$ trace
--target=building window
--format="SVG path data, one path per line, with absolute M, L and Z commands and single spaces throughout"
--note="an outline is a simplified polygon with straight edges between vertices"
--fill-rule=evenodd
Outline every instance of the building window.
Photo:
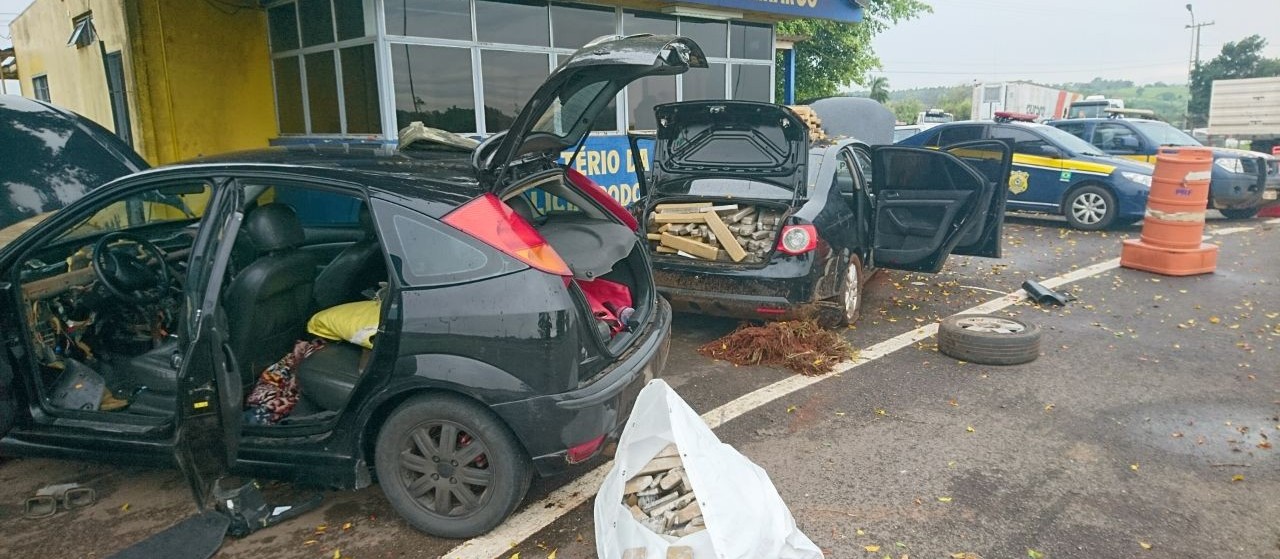
M 470 49 L 417 45 L 397 44 L 391 46 L 395 96 L 397 128 L 402 128 L 415 121 L 421 121 L 427 126 L 454 132 L 470 132 L 476 129 L 476 103 L 473 89 L 471 55 Z
M 46 102 L 51 102 L 50 93 L 47 76 L 46 75 L 32 77 L 32 84 L 34 97 L 38 100 Z
M 67 44 L 69 46 L 73 46 L 80 48 L 91 45 L 96 40 L 96 33 L 92 21 L 92 16 L 91 12 L 87 12 L 72 19 L 73 29 Z
M 104 62 L 107 80 L 109 97 L 111 104 L 114 128 L 116 135 L 129 145 L 133 145 L 130 119 L 125 82 L 122 54 L 119 50 L 105 55 Z
M 710 69 L 696 69 L 681 76 L 658 76 L 642 79 L 621 92 L 592 126 L 595 131 L 654 128 L 653 106 L 684 99 L 772 99 L 773 34 L 771 25 L 693 19 L 628 9 L 535 0 L 277 0 L 268 4 L 268 20 L 275 71 L 278 113 L 281 134 L 378 134 L 393 138 L 396 130 L 382 130 L 383 122 L 391 121 L 400 129 L 417 120 L 432 127 L 465 134 L 489 134 L 508 129 L 538 87 L 558 64 L 587 42 L 604 35 L 644 33 L 688 35 L 700 44 L 709 58 Z M 376 28 L 385 26 L 386 36 L 376 43 Z M 383 98 L 394 99 L 393 107 L 384 107 Z
M 381 107 L 376 69 L 374 0 L 288 0 L 268 8 L 268 29 L 273 57 L 278 123 L 281 134 L 348 135 L 381 134 Z

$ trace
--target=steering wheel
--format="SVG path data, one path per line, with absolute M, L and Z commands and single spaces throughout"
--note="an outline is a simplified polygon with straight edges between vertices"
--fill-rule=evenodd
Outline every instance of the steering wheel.
M 94 272 L 102 285 L 115 296 L 128 303 L 141 304 L 157 301 L 164 295 L 165 289 L 170 283 L 170 276 L 164 253 L 149 240 L 128 232 L 113 232 L 102 236 L 95 244 L 91 261 Z M 158 262 L 158 271 L 152 261 Z

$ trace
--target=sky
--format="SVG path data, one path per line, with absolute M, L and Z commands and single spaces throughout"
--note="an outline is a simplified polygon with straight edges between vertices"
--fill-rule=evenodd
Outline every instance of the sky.
M 1184 27 L 1192 20 L 1181 0 L 924 0 L 933 6 L 934 13 L 897 25 L 874 39 L 873 45 L 884 65 L 876 74 L 888 76 L 891 89 L 992 81 L 1027 80 L 1046 83 L 1090 80 L 1095 77 L 1129 79 L 1139 83 L 1157 82 L 1186 83 L 1192 33 Z M 1215 23 L 1202 29 L 1201 60 L 1213 59 L 1224 44 L 1257 33 L 1269 40 L 1267 55 L 1280 58 L 1280 0 L 1192 0 L 1197 21 Z M 10 46 L 8 25 L 32 0 L 0 0 L 0 47 Z
M 1131 80 L 1140 84 L 1157 82 L 1186 83 L 1192 44 L 1191 31 L 1184 27 L 1192 22 L 1184 0 L 925 0 L 934 12 L 890 29 L 873 39 L 873 46 L 884 67 L 872 74 L 887 76 L 891 90 L 942 85 L 969 84 L 975 82 L 1026 80 L 1043 83 L 1089 81 L 1096 77 Z M 1267 56 L 1280 57 L 1280 0 L 1192 0 L 1196 22 L 1215 22 L 1201 29 L 1201 62 L 1213 59 L 1224 45 L 1256 33 L 1268 39 Z

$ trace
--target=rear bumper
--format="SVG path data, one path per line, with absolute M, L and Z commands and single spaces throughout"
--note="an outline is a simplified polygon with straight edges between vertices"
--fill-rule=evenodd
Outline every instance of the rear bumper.
M 602 377 L 587 386 L 568 392 L 495 405 L 491 408 L 510 426 L 529 454 L 539 475 L 547 476 L 561 473 L 569 469 L 568 448 L 605 436 L 603 441 L 590 457 L 598 455 L 609 443 L 619 438 L 639 392 L 648 382 L 661 375 L 668 355 L 671 329 L 671 306 L 660 298 L 656 315 L 643 339 Z
M 829 248 L 824 245 L 811 253 L 797 257 L 776 258 L 763 268 L 665 266 L 655 262 L 655 281 L 661 294 L 669 300 L 676 311 L 737 318 L 785 320 L 810 317 L 829 310 L 838 311 L 835 304 L 824 300 L 835 294 L 839 279 L 839 271 L 834 269 L 838 259 L 833 258 Z

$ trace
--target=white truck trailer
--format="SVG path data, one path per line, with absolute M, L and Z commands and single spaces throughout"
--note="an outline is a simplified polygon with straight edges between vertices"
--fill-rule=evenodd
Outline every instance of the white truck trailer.
M 996 112 L 1004 111 L 1036 115 L 1042 120 L 1063 118 L 1068 107 L 1073 103 L 1082 99 L 1083 94 L 1023 81 L 1009 82 L 981 83 L 974 86 L 972 96 L 972 105 L 971 120 L 989 120 L 994 118 Z

